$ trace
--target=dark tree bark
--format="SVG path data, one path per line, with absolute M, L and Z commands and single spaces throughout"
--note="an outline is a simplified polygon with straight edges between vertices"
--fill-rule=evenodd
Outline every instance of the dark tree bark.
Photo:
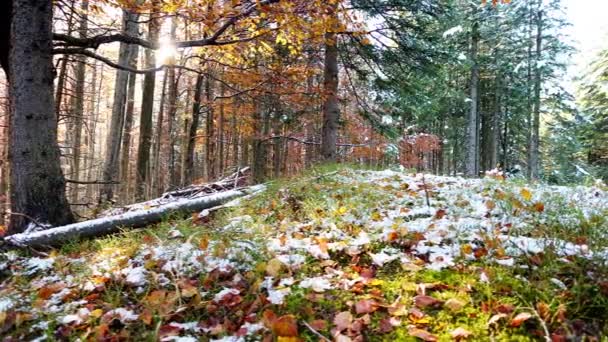
M 280 101 L 278 98 L 275 103 L 275 112 L 273 116 L 273 134 L 276 138 L 273 139 L 273 161 L 272 159 L 273 167 L 273 175 L 276 179 L 281 176 L 281 165 L 283 157 L 283 139 L 281 136 L 282 132 L 281 109 Z
M 224 132 L 225 116 L 224 103 L 222 100 L 219 105 L 219 112 L 218 135 L 218 155 L 217 170 L 220 177 L 223 176 L 224 168 L 224 161 L 225 157 L 224 150 L 224 136 L 225 138 Z M 225 88 L 224 84 L 220 84 L 220 97 L 223 97 L 225 94 Z
M 121 195 L 122 203 L 130 203 L 131 185 L 129 181 L 130 171 L 130 163 L 132 139 L 132 134 L 134 114 L 134 101 L 137 75 L 134 73 L 129 73 L 128 78 L 125 115 L 121 152 L 120 174 L 122 197 Z M 139 46 L 135 45 L 129 46 L 129 67 L 136 68 L 139 54 Z
M 495 168 L 499 162 L 498 159 L 499 142 L 501 133 L 502 109 L 502 75 L 500 71 L 498 71 L 495 81 L 494 105 L 492 125 L 491 150 L 490 162 L 492 168 Z
M 467 134 L 466 145 L 465 168 L 466 175 L 472 177 L 477 176 L 478 166 L 478 156 L 479 152 L 478 143 L 478 96 L 479 74 L 479 68 L 477 60 L 478 46 L 480 38 L 479 33 L 479 22 L 474 22 L 472 27 L 471 42 L 471 50 L 470 54 L 473 65 L 471 69 L 470 84 L 470 109 L 467 121 Z
M 184 120 L 182 130 L 180 135 L 181 139 L 180 144 L 180 149 L 181 165 L 187 165 L 187 160 L 189 144 L 191 123 L 193 118 L 193 113 L 188 113 L 188 115 L 184 115 Z M 184 186 L 191 183 L 191 180 L 186 180 L 186 174 L 188 169 L 190 173 L 188 177 L 194 179 L 195 175 L 194 168 L 194 158 L 192 162 L 193 167 L 189 168 L 182 167 L 180 171 L 180 186 Z M 193 92 L 192 79 L 188 78 L 187 82 L 188 82 L 187 88 L 186 95 L 187 102 L 185 107 L 186 111 L 187 111 L 191 104 L 191 97 Z
M 60 152 L 57 142 L 56 117 L 53 94 L 52 35 L 52 2 L 48 0 L 14 0 L 11 36 L 10 66 L 11 124 L 10 145 L 11 173 L 11 196 L 12 212 L 26 215 L 12 217 L 9 234 L 21 232 L 29 222 L 28 216 L 38 221 L 55 225 L 64 225 L 74 221 L 65 193 L 65 181 L 60 165 Z
M 256 183 L 260 183 L 264 181 L 266 176 L 266 150 L 264 140 L 262 137 L 264 136 L 264 114 L 262 105 L 256 101 L 254 105 L 255 106 L 253 116 L 253 136 L 251 146 L 252 144 L 252 167 L 253 181 Z M 247 153 L 243 154 L 248 157 Z
M 325 52 L 324 75 L 324 94 L 323 117 L 321 153 L 325 161 L 336 161 L 337 153 L 337 140 L 340 116 L 340 112 L 338 98 L 338 90 L 339 82 L 338 75 L 339 71 L 338 66 L 338 57 L 337 36 L 335 32 L 327 32 L 325 35 Z M 335 12 L 335 5 L 331 11 Z M 334 13 L 329 14 L 334 16 Z
M 156 73 L 147 73 L 144 78 L 142 101 L 140 120 L 140 129 L 138 150 L 137 165 L 136 198 L 140 200 L 144 199 L 146 196 L 150 173 L 149 171 L 150 161 L 150 152 L 152 140 L 152 118 L 154 106 L 154 95 L 155 89 Z M 157 42 L 160 28 L 160 23 L 154 10 L 149 19 L 148 32 L 148 40 L 155 43 Z M 146 68 L 153 68 L 156 63 L 154 50 L 146 49 L 145 54 L 146 64 Z M 159 6 L 156 0 L 152 5 L 155 9 Z
M 209 76 L 205 78 L 205 92 L 207 105 L 206 112 L 206 127 L 205 162 L 207 170 L 206 179 L 211 180 L 215 178 L 215 136 L 214 115 L 214 111 L 212 103 L 213 101 L 213 85 L 210 77 Z M 210 73 L 213 71 L 208 68 L 208 72 Z
M 232 140 L 231 145 L 232 143 L 232 165 L 237 168 L 240 168 L 241 164 L 239 160 L 239 132 L 237 122 L 236 114 L 232 113 L 231 124 L 231 129 L 232 133 L 231 134 Z
M 536 15 L 536 21 L 537 29 L 536 38 L 534 88 L 534 95 L 532 128 L 530 150 L 529 171 L 531 179 L 539 179 L 540 159 L 540 117 L 541 95 L 541 89 L 542 85 L 541 72 L 539 65 L 542 59 L 542 32 L 543 34 L 542 10 L 540 10 L 540 6 L 542 6 L 542 2 L 539 2 L 539 9 Z
M 196 137 L 201 109 L 202 91 L 204 80 L 204 76 L 200 73 L 197 77 L 194 92 L 194 97 L 192 107 L 192 120 L 187 128 L 186 137 L 186 146 L 183 166 L 184 179 L 185 183 L 191 183 L 193 179 L 194 163 L 194 156 Z

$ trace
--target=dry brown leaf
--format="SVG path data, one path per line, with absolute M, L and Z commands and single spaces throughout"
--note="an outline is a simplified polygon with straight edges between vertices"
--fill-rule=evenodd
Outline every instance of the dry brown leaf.
M 515 308 L 516 307 L 512 304 L 510 304 L 506 303 L 508 304 L 503 304 L 499 305 L 496 309 L 497 312 L 504 314 L 509 314 L 513 312 Z
M 539 302 L 536 306 L 538 314 L 543 321 L 549 321 L 551 317 L 551 311 L 549 305 L 543 302 Z
M 283 337 L 298 337 L 298 327 L 296 318 L 292 315 L 284 315 L 275 320 L 272 326 L 272 331 L 276 336 Z
M 533 317 L 533 315 L 529 313 L 525 312 L 522 312 L 517 315 L 511 320 L 510 325 L 512 327 L 517 327 L 521 326 L 524 322 Z
M 275 258 L 268 261 L 265 271 L 269 276 L 276 277 L 280 275 L 285 266 L 279 259 Z
M 414 297 L 414 302 L 417 307 L 422 309 L 431 307 L 434 308 L 441 306 L 443 303 L 442 301 L 430 296 L 423 295 L 419 295 Z
M 539 202 L 535 202 L 533 206 L 534 211 L 541 213 L 544 212 L 545 207 L 543 203 Z
M 438 337 L 432 334 L 425 330 L 413 327 L 413 328 L 408 329 L 409 336 L 413 336 L 421 339 L 428 342 L 433 342 L 438 341 Z
M 469 331 L 461 327 L 458 327 L 450 332 L 451 337 L 457 340 L 465 339 L 472 335 L 473 334 Z
M 508 317 L 507 314 L 500 313 L 492 316 L 488 322 L 488 325 L 492 325 L 497 323 L 500 320 L 504 318 Z
M 328 323 L 326 320 L 318 319 L 310 322 L 309 323 L 309 324 L 313 329 L 318 330 L 324 330 L 327 328 L 328 324 Z
M 495 202 L 491 200 L 489 200 L 485 202 L 485 204 L 486 208 L 490 211 L 494 209 L 496 206 Z
M 452 298 L 452 299 L 447 300 L 444 304 L 444 307 L 448 308 L 450 311 L 455 312 L 460 311 L 466 304 L 466 303 L 460 300 Z
M 347 311 L 345 311 L 337 314 L 334 318 L 333 322 L 337 329 L 339 333 L 340 332 L 344 330 L 349 329 L 352 323 L 353 318 L 351 313 Z

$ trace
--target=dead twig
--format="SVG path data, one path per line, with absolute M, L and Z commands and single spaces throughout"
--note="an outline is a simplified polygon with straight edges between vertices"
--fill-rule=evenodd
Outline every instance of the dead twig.
M 302 321 L 302 324 L 306 327 L 314 334 L 322 340 L 324 341 L 331 342 L 331 340 L 323 335 L 317 331 L 305 321 Z
M 12 212 L 9 214 L 12 216 L 16 216 L 23 217 L 30 220 L 31 221 L 37 226 L 44 229 L 48 228 L 48 225 L 45 225 L 41 223 L 32 217 L 28 215 L 20 213 Z
M 430 207 L 430 198 L 428 190 L 428 187 L 425 180 L 425 175 L 423 172 L 422 176 L 422 180 L 425 193 L 426 201 L 427 206 Z

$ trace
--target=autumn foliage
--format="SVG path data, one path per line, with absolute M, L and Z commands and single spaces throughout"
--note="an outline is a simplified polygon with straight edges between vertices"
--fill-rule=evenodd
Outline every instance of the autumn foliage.
M 400 141 L 400 161 L 401 165 L 407 168 L 414 168 L 420 170 L 427 170 L 432 168 L 435 157 L 442 152 L 442 141 L 437 135 L 422 133 L 421 134 L 407 135 Z

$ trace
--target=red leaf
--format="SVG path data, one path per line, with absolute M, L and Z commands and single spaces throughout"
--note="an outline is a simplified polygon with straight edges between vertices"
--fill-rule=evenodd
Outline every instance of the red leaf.
M 272 328 L 273 325 L 277 318 L 276 314 L 271 310 L 268 309 L 264 311 L 262 315 L 262 320 L 264 324 L 267 328 Z
M 447 213 L 445 209 L 438 209 L 435 214 L 434 218 L 437 219 L 442 219 L 446 214 Z
M 368 299 L 364 299 L 356 303 L 355 308 L 357 314 L 362 314 L 371 313 L 377 310 L 378 306 L 378 305 L 374 300 Z
M 496 309 L 497 312 L 500 313 L 505 314 L 509 314 L 513 312 L 515 308 L 513 304 L 500 304 Z

